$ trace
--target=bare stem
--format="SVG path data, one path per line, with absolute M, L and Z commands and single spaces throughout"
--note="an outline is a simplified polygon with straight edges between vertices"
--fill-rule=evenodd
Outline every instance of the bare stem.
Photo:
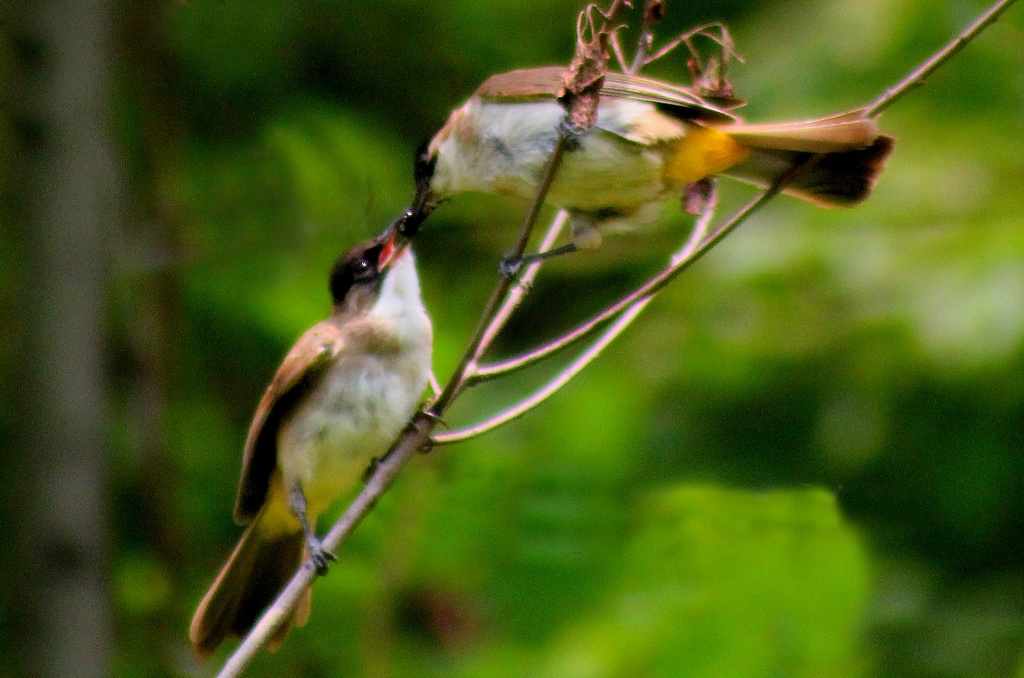
M 434 436 L 431 441 L 436 445 L 444 445 L 468 440 L 486 433 L 514 420 L 538 406 L 563 387 L 589 364 L 640 315 L 657 293 L 656 292 L 634 302 L 624 310 L 613 325 L 582 354 L 547 384 L 533 395 L 511 407 L 474 426 Z M 706 237 L 717 203 L 717 186 L 712 183 L 712 191 L 704 210 L 683 246 L 671 259 L 671 266 L 677 265 L 693 254 Z M 557 340 L 547 346 L 549 352 L 528 362 L 521 360 L 499 373 L 508 374 L 566 347 L 572 343 Z M 499 372 L 492 370 L 491 377 L 496 376 Z M 583 339 L 582 334 L 574 340 Z
M 500 276 L 494 288 L 476 329 L 463 355 L 442 392 L 431 406 L 431 413 L 440 417 L 454 399 L 466 385 L 466 375 L 472 372 L 477 361 L 487 346 L 485 339 L 493 334 L 492 321 L 496 317 L 511 286 L 511 279 L 506 276 Z M 519 235 L 511 256 L 517 258 L 523 255 L 542 205 L 559 166 L 571 133 L 564 126 L 559 132 L 556 143 L 534 200 L 520 229 Z
M 611 31 L 609 35 L 609 42 L 612 52 L 615 57 L 621 71 L 625 73 L 628 72 L 629 68 L 626 63 L 625 56 L 618 38 L 619 33 L 619 29 L 617 28 Z
M 503 303 L 492 319 L 484 333 L 481 346 L 488 347 L 507 322 L 510 316 L 522 302 L 545 260 L 541 259 L 531 262 L 507 295 Z M 539 247 L 539 251 L 543 252 L 551 249 L 568 221 L 568 213 L 562 210 L 557 213 Z M 475 363 L 474 369 L 466 376 L 470 379 L 475 372 Z
M 553 395 L 598 357 L 605 347 L 621 334 L 644 309 L 654 297 L 647 297 L 631 306 L 589 348 L 553 379 L 531 396 L 501 413 L 475 426 L 436 435 L 431 439 L 434 445 L 446 445 L 471 439 L 495 429 L 520 417 L 535 408 Z
M 476 383 L 500 377 L 532 365 L 565 349 L 590 335 L 612 319 L 618 312 L 610 313 L 606 310 L 562 336 L 521 356 L 477 368 L 472 376 L 472 382 Z M 663 275 L 674 267 L 683 265 L 688 257 L 693 257 L 709 231 L 717 203 L 717 190 L 713 190 L 704 211 L 698 219 L 685 244 L 672 258 L 670 267 L 658 275 Z M 626 297 L 636 299 L 635 292 Z M 626 307 L 616 304 L 620 312 Z
M 926 78 L 955 55 L 987 27 L 995 22 L 1003 12 L 1013 4 L 1016 0 L 1001 0 L 989 8 L 986 12 L 943 48 L 932 56 L 898 83 L 884 92 L 867 110 L 866 115 L 875 118 L 896 101 L 912 90 L 924 84 Z
M 632 75 L 638 73 L 647 62 L 647 57 L 654 42 L 654 25 L 661 20 L 664 10 L 664 4 L 662 0 L 645 0 L 643 10 L 643 18 L 635 52 L 633 60 L 627 72 Z
M 631 304 L 593 345 L 546 385 L 532 396 L 514 406 L 475 426 L 434 436 L 431 441 L 436 445 L 444 445 L 467 440 L 479 436 L 514 420 L 538 406 L 559 390 L 587 366 L 615 339 L 631 324 L 654 298 L 653 294 Z M 709 201 L 683 246 L 672 258 L 672 265 L 676 264 L 692 254 L 704 239 L 710 226 L 717 201 L 717 192 L 714 186 Z M 552 234 L 554 226 L 548 236 L 553 240 Z
M 718 45 L 721 51 L 722 63 L 726 64 L 728 60 L 734 58 L 741 62 L 743 61 L 736 52 L 731 38 L 725 25 L 720 22 L 712 22 L 688 30 L 681 34 L 647 57 L 644 65 L 649 64 L 665 56 L 674 50 L 681 44 L 685 44 L 692 58 L 697 61 L 700 67 L 704 67 L 704 58 L 694 44 L 694 39 L 699 36 L 705 37 Z

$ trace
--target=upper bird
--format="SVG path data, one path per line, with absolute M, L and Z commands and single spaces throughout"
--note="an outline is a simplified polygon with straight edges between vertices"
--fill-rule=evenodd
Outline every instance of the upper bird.
M 546 200 L 569 213 L 575 247 L 590 248 L 600 245 L 600 229 L 610 224 L 640 225 L 657 219 L 661 203 L 672 194 L 681 195 L 686 185 L 720 174 L 761 185 L 770 184 L 810 154 L 824 154 L 786 189 L 786 193 L 822 206 L 851 206 L 866 199 L 893 146 L 893 138 L 880 134 L 875 120 L 858 110 L 825 118 L 776 124 L 750 124 L 700 98 L 692 89 L 640 76 L 608 72 L 601 90 L 596 124 L 567 148 Z M 399 228 L 410 237 L 439 202 L 468 190 L 532 199 L 554 146 L 565 111 L 557 100 L 564 87 L 564 66 L 519 70 L 496 75 L 486 80 L 466 103 L 452 113 L 443 127 L 418 153 L 415 170 L 417 193 L 412 209 L 400 220 Z
M 314 532 L 317 514 L 357 483 L 375 457 L 385 454 L 413 413 L 426 387 L 431 367 L 432 327 L 421 298 L 413 255 L 406 247 L 395 247 L 393 233 L 356 246 L 336 261 L 329 278 L 333 309 L 330 317 L 306 331 L 288 353 L 258 405 L 245 443 L 242 469 L 234 512 L 235 520 L 248 526 L 234 551 L 198 607 L 190 628 L 190 639 L 198 656 L 208 656 L 225 638 L 244 635 L 297 570 L 307 552 L 321 572 L 332 555 L 324 550 Z M 280 643 L 290 625 L 302 625 L 309 616 L 309 590 L 274 642 Z

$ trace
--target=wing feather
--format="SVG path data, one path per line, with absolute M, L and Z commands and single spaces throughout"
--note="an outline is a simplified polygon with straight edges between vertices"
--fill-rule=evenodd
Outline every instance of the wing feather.
M 235 521 L 246 525 L 256 516 L 266 499 L 271 477 L 277 465 L 277 432 L 282 421 L 323 374 L 341 347 L 340 331 L 337 324 L 329 320 L 317 324 L 305 332 L 288 353 L 261 399 L 256 411 L 245 442 L 242 468 L 234 512 Z
M 735 120 L 734 116 L 704 100 L 690 88 L 636 75 L 607 72 L 602 90 L 605 95 L 644 101 L 664 107 L 683 118 L 711 122 L 727 122 Z M 563 92 L 566 68 L 561 65 L 517 70 L 490 76 L 476 91 L 476 96 L 493 101 L 531 101 L 555 99 Z

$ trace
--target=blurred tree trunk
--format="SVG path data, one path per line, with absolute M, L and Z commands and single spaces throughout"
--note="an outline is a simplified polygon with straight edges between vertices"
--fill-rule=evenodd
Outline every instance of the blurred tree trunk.
M 108 563 L 107 474 L 103 424 L 106 407 L 103 340 L 103 306 L 106 269 L 106 234 L 116 213 L 115 167 L 109 136 L 108 106 L 112 56 L 112 3 L 102 0 L 21 0 L 22 114 L 24 122 L 24 243 L 28 263 L 25 274 L 23 375 L 20 419 L 22 434 L 17 513 L 20 518 L 16 613 L 20 636 L 16 651 L 22 673 L 35 676 L 108 676 L 111 640 Z

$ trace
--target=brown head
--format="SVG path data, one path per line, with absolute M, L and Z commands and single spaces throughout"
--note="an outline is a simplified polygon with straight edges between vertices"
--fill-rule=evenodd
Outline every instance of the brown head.
M 329 287 L 335 312 L 350 315 L 359 315 L 369 310 L 377 300 L 387 269 L 398 257 L 409 242 L 403 239 L 399 244 L 397 230 L 392 227 L 383 234 L 373 239 L 355 246 L 339 257 L 332 268 L 329 279 Z

